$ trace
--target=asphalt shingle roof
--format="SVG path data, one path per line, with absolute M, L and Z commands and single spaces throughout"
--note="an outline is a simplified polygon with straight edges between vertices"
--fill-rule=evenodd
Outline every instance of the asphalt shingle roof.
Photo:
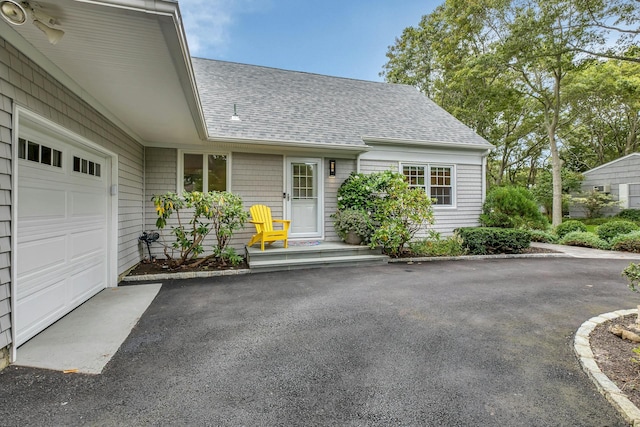
M 349 79 L 206 59 L 192 58 L 196 80 L 202 103 L 209 136 L 219 138 L 237 138 L 274 141 L 319 143 L 352 146 L 363 145 L 362 136 L 413 141 L 466 144 L 491 148 L 489 143 L 411 86 Z M 240 121 L 231 121 L 235 103 Z

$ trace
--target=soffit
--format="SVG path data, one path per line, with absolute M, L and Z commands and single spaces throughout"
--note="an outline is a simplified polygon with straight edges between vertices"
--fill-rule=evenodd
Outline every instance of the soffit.
M 138 1 L 113 1 L 89 2 L 73 0 L 31 2 L 56 19 L 66 34 L 57 45 L 51 45 L 44 34 L 30 23 L 20 26 L 11 26 L 3 22 L 0 32 L 15 31 L 45 58 L 39 64 L 107 116 L 123 127 L 143 144 L 175 144 L 198 141 L 205 135 L 201 111 L 179 13 L 175 2 L 158 1 L 147 3 L 147 10 L 140 10 L 146 3 Z

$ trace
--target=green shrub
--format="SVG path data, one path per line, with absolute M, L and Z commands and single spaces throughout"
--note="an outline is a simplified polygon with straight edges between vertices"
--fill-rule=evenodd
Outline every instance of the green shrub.
M 402 253 L 406 244 L 413 239 L 417 232 L 425 227 L 433 224 L 434 218 L 430 199 L 426 192 L 410 188 L 408 183 L 403 174 L 395 172 L 388 172 L 390 178 L 387 184 L 386 193 L 376 200 L 374 211 L 374 221 L 378 224 L 373 233 L 370 243 L 371 247 L 381 246 L 386 254 L 396 257 Z
M 529 230 L 531 237 L 531 241 L 535 242 L 548 243 L 557 243 L 558 239 L 557 236 L 549 232 L 541 230 Z
M 611 241 L 615 237 L 619 235 L 626 234 L 636 230 L 640 229 L 640 227 L 633 222 L 625 220 L 616 220 L 605 223 L 598 227 L 597 233 L 600 238 L 604 240 Z
M 343 211 L 349 209 L 354 209 L 372 213 L 375 208 L 375 204 L 380 195 L 385 192 L 393 176 L 393 172 L 388 171 L 366 174 L 353 172 L 340 186 L 337 193 L 337 204 L 338 210 Z
M 627 234 L 618 235 L 611 240 L 611 250 L 622 251 L 640 253 L 640 231 L 634 231 Z
M 343 241 L 346 239 L 349 232 L 353 232 L 360 237 L 363 241 L 368 243 L 371 236 L 374 230 L 372 220 L 369 214 L 362 210 L 349 208 L 342 211 L 338 211 L 333 215 L 334 221 L 334 227 L 338 235 Z
M 409 247 L 411 254 L 415 256 L 432 257 L 458 256 L 466 254 L 465 252 L 462 239 L 456 235 L 445 238 L 441 238 L 437 235 L 427 238 L 410 242 Z
M 582 232 L 586 232 L 587 228 L 581 221 L 575 220 L 568 220 L 557 226 L 555 230 L 555 234 L 561 239 L 566 235 L 572 232 L 576 232 L 577 231 Z
M 483 212 L 480 216 L 480 223 L 484 226 L 488 227 L 511 228 L 545 229 L 548 225 L 548 221 L 540 211 L 534 198 L 530 191 L 523 187 L 494 187 L 489 192 L 483 205 Z
M 623 270 L 622 275 L 628 279 L 629 283 L 629 287 L 632 291 L 636 292 L 640 292 L 639 288 L 640 282 L 640 264 L 631 263 Z
M 640 209 L 624 209 L 619 212 L 616 216 L 618 218 L 636 222 L 636 223 L 640 223 Z
M 611 248 L 608 242 L 599 238 L 596 234 L 588 232 L 582 231 L 574 231 L 567 234 L 559 240 L 559 243 L 563 245 L 583 247 L 598 249 L 603 249 L 605 250 Z
M 590 225 L 595 226 L 599 226 L 606 223 L 611 221 L 613 217 L 599 217 L 597 218 L 580 218 L 575 220 L 577 220 L 588 226 Z
M 462 228 L 455 230 L 463 241 L 462 246 L 469 253 L 473 255 L 479 255 L 509 253 L 519 253 L 530 246 L 531 236 L 529 231 L 520 229 L 488 228 L 489 227 L 474 227 L 470 228 Z
M 596 218 L 601 216 L 601 211 L 608 207 L 618 206 L 619 202 L 614 200 L 611 194 L 601 192 L 593 190 L 587 193 L 582 194 L 582 197 L 574 197 L 573 200 L 574 204 L 582 205 L 586 212 L 588 218 Z

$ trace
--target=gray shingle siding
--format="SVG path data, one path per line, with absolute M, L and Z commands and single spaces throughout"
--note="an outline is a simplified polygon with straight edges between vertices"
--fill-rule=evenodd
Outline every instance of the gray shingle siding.
M 48 73 L 3 39 L 0 39 L 0 348 L 11 343 L 10 316 L 6 312 L 10 306 L 10 248 L 7 243 L 11 237 L 11 169 L 12 115 L 14 102 L 115 153 L 119 162 L 118 182 L 119 186 L 118 197 L 120 210 L 118 216 L 118 272 L 122 273 L 138 262 L 137 239 L 142 226 L 143 147 L 72 92 L 52 77 Z
M 629 155 L 588 171 L 584 173 L 584 179 L 581 185 L 582 192 L 589 192 L 596 186 L 610 185 L 611 193 L 615 200 L 619 200 L 620 192 L 620 184 L 629 184 L 629 208 L 640 209 L 640 153 L 634 153 Z M 580 205 L 574 204 L 570 210 L 570 215 L 574 217 L 582 217 L 586 215 L 586 211 Z M 602 210 L 602 214 L 606 216 L 614 215 L 621 210 L 617 207 L 613 207 Z
M 455 188 L 456 206 L 452 208 L 434 206 L 434 214 L 435 222 L 432 229 L 445 235 L 452 235 L 454 228 L 477 226 L 482 207 L 482 165 L 456 164 L 455 169 Z M 366 173 L 380 172 L 386 170 L 398 170 L 398 162 L 375 160 L 362 160 L 360 166 L 361 172 Z M 426 233 L 419 233 L 418 237 L 426 236 Z
M 330 216 L 335 213 L 337 209 L 337 192 L 343 181 L 347 179 L 352 172 L 356 171 L 356 159 L 346 159 L 332 158 L 336 160 L 336 177 L 329 177 L 328 163 L 331 158 L 325 158 L 325 166 L 324 189 L 325 197 L 324 201 L 325 205 L 325 218 L 324 216 L 325 238 L 326 241 L 338 241 L 340 240 L 335 231 L 333 224 L 333 218 Z

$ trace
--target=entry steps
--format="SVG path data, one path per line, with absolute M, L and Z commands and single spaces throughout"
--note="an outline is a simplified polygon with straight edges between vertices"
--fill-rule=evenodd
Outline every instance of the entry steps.
M 389 257 L 382 254 L 380 249 L 373 250 L 365 246 L 348 245 L 341 242 L 294 242 L 289 242 L 289 247 L 285 249 L 280 241 L 275 243 L 270 247 L 265 246 L 265 251 L 261 251 L 259 245 L 246 248 L 247 261 L 251 272 L 267 272 L 326 267 L 357 267 L 388 264 Z

